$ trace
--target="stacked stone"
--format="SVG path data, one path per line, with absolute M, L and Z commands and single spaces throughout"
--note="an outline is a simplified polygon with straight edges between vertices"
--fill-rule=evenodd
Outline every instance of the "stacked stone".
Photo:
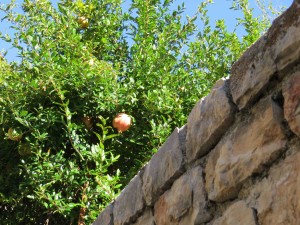
M 101 213 L 93 225 L 232 225 L 300 225 L 300 81 L 300 0 L 295 0 L 290 8 L 274 21 L 269 31 L 244 53 L 242 57 L 233 65 L 230 78 L 218 81 L 209 95 L 198 102 L 190 114 L 186 125 L 180 129 L 176 128 L 169 138 L 149 162 L 131 181 L 120 194 L 118 198 Z

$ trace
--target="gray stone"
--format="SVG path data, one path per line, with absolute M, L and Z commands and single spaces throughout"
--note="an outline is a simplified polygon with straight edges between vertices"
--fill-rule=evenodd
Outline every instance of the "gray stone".
M 142 185 L 142 181 L 139 175 L 140 174 L 136 175 L 122 191 L 115 201 L 113 212 L 114 221 L 114 225 L 123 225 L 131 221 L 136 219 L 138 216 L 143 210 L 145 206 L 144 200 L 143 197 Z
M 241 186 L 246 179 L 250 177 L 253 173 L 257 173 L 263 170 L 264 166 L 271 163 L 285 148 L 287 141 L 282 128 L 281 125 L 283 115 L 282 110 L 269 96 L 258 103 L 252 110 L 251 114 L 246 121 L 240 122 L 233 131 L 222 139 L 222 140 L 211 153 L 208 158 L 207 164 L 205 169 L 206 179 L 206 189 L 210 200 L 221 202 L 236 197 Z
M 101 212 L 96 220 L 92 225 L 112 225 L 113 206 L 113 204 L 108 205 L 102 212 Z
M 149 206 L 153 205 L 158 198 L 173 182 L 177 178 L 183 173 L 184 169 L 184 164 L 185 162 L 183 153 L 184 151 L 182 142 L 186 139 L 182 137 L 185 135 L 185 128 L 180 129 L 176 128 L 174 131 L 163 145 L 156 154 L 154 154 L 150 161 L 146 166 L 143 176 L 143 189 L 147 205 Z
M 204 155 L 215 145 L 217 144 L 221 137 L 227 130 L 233 121 L 234 117 L 235 108 L 228 97 L 228 83 L 225 81 L 218 81 L 215 87 L 213 88 L 208 96 L 200 100 L 195 106 L 191 112 L 188 118 L 187 128 L 186 147 L 187 161 L 191 162 Z

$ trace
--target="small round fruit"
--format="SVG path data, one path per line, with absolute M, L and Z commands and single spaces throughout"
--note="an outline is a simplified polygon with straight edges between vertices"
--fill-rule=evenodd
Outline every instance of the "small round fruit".
M 31 147 L 29 143 L 20 143 L 18 147 L 18 153 L 22 156 L 26 156 L 31 154 Z
M 87 28 L 89 24 L 89 22 L 87 18 L 83 16 L 79 16 L 81 17 L 78 17 L 77 21 L 81 28 Z
M 18 132 L 12 128 L 9 128 L 8 133 L 7 132 L 8 139 L 12 140 L 13 141 L 20 141 L 22 138 L 23 134 L 19 132 Z
M 85 125 L 85 126 L 89 131 L 93 126 L 93 121 L 92 117 L 86 116 L 81 118 L 83 119 L 82 120 Z
M 113 120 L 113 127 L 117 129 L 119 133 L 121 133 L 129 129 L 131 125 L 131 117 L 128 115 L 124 113 L 119 113 Z

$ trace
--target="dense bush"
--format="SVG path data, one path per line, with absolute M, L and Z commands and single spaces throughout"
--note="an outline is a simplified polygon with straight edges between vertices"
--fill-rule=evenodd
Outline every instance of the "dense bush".
M 74 1 L 62 0 L 55 8 L 48 0 L 25 0 L 22 5 L 24 13 L 19 14 L 14 11 L 14 3 L 2 7 L 6 20 L 12 24 L 15 34 L 13 38 L 3 34 L 2 38 L 19 50 L 20 63 L 6 63 L 5 59 L 0 60 L 0 220 L 4 224 L 80 224 L 89 223 L 94 220 L 99 212 L 117 195 L 121 185 L 125 185 L 158 148 L 176 126 L 181 126 L 186 122 L 186 118 L 196 101 L 207 94 L 215 81 L 224 76 L 228 76 L 231 65 L 249 45 L 257 39 L 268 25 L 268 20 L 264 18 L 255 18 L 249 8 L 247 0 L 234 0 L 232 10 L 240 10 L 244 16 L 237 20 L 237 26 L 245 27 L 245 35 L 240 40 L 235 33 L 227 30 L 224 20 L 217 20 L 214 26 L 207 15 L 207 6 L 211 1 L 201 3 L 196 16 L 185 19 L 181 17 L 185 6 L 178 6 L 177 10 L 169 10 L 173 0 L 134 0 L 128 12 L 122 10 L 122 0 L 78 0 Z M 113 118 L 119 111 L 131 115 L 134 122 L 129 131 L 119 134 L 110 127 Z M 203 27 L 202 31 L 197 31 L 195 20 L 202 21 Z

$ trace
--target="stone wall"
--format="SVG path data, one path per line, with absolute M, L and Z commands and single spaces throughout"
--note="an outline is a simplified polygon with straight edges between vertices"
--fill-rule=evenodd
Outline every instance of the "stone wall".
M 218 81 L 209 95 L 198 102 L 191 112 L 186 125 L 180 129 L 176 128 L 164 144 L 148 163 L 128 184 L 117 199 L 103 211 L 93 225 L 237 225 L 300 225 L 300 219 L 300 62 L 300 0 L 295 0 L 292 6 L 282 15 L 274 21 L 269 31 L 244 53 L 240 59 L 233 65 L 230 78 Z

